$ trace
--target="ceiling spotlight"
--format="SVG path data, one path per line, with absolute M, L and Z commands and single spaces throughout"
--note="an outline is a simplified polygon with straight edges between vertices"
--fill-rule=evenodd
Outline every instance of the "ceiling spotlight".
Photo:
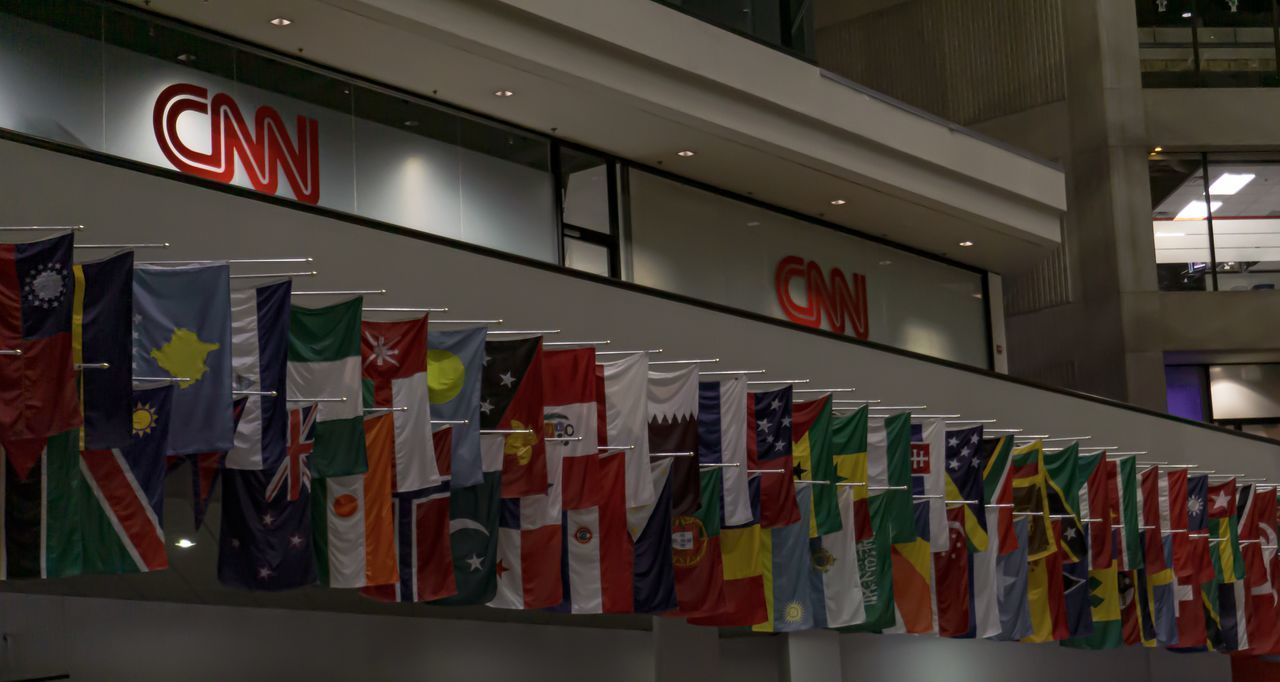
M 1182 18 L 1191 18 L 1193 14 L 1189 11 L 1184 11 L 1181 15 Z
M 1163 147 L 1161 146 L 1157 146 L 1153 148 L 1152 152 L 1155 153 L 1159 153 L 1163 151 Z
M 196 61 L 197 57 L 191 53 L 181 53 L 177 58 L 177 60 L 183 63 L 190 63 Z
M 174 544 L 178 547 L 183 549 L 187 549 L 195 546 L 197 544 L 188 538 L 182 537 L 177 540 Z
M 416 127 L 420 124 L 418 120 L 414 120 L 410 119 L 403 122 L 403 125 L 407 127 Z
M 695 155 L 695 151 L 686 149 L 687 150 L 682 150 L 676 153 L 678 156 L 687 158 Z
M 270 20 L 271 24 L 278 27 L 285 27 L 291 25 L 293 21 L 285 17 L 277 17 Z
M 958 245 L 962 247 L 970 247 L 974 246 L 974 242 L 972 241 L 967 240 L 963 241 L 961 241 Z
M 843 205 L 847 203 L 846 200 L 842 199 L 835 199 L 830 202 L 832 206 L 833 205 L 838 206 Z
M 502 89 L 494 92 L 494 96 L 506 98 L 504 97 L 510 97 L 514 95 L 514 92 L 509 90 Z

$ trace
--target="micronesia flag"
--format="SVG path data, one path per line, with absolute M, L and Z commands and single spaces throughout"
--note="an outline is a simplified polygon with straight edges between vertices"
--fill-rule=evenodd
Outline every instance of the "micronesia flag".
M 133 369 L 135 377 L 159 377 L 178 378 L 173 403 L 173 421 L 183 426 L 171 430 L 167 454 L 189 454 L 231 450 L 235 429 L 233 415 L 229 264 L 223 262 L 208 265 L 158 266 L 135 266 L 133 288 L 135 309 Z
M 234 438 L 234 446 L 227 454 L 225 466 L 232 469 L 255 470 L 274 470 L 285 455 L 289 421 L 286 391 L 289 321 L 292 281 L 284 280 L 255 288 L 236 290 L 231 293 L 232 362 L 235 389 L 268 393 L 274 391 L 276 395 L 247 395 Z
M 698 442 L 699 464 L 723 463 L 738 464 L 722 470 L 722 508 L 724 525 L 737 526 L 753 522 L 753 518 L 748 485 L 747 411 L 742 408 L 747 402 L 747 379 L 741 375 L 714 381 L 704 381 L 699 383 Z

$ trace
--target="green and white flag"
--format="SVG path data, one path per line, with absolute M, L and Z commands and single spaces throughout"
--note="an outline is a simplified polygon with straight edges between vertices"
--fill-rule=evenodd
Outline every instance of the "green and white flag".
M 1113 499 L 1117 500 L 1119 519 L 1112 519 L 1113 527 L 1120 526 L 1118 557 L 1124 570 L 1141 570 L 1144 566 L 1144 558 L 1142 538 L 1140 532 L 1140 511 L 1141 503 L 1135 456 L 1129 456 L 1115 460 L 1115 479 L 1107 481 L 1112 485 Z
M 362 298 L 358 297 L 349 301 L 321 308 L 291 307 L 290 320 L 287 387 L 289 399 L 317 400 L 318 410 L 314 447 L 309 459 L 311 470 L 320 478 L 360 474 L 368 471 L 363 424 L 361 349 L 360 343 Z
M 0 579 L 63 577 L 83 573 L 84 541 L 80 526 L 82 501 L 89 494 L 80 469 L 79 430 L 73 430 L 49 438 L 36 459 L 23 452 L 0 450 Z
M 444 605 L 481 605 L 493 601 L 497 588 L 497 553 L 499 517 L 501 510 L 501 490 L 500 477 L 505 439 L 502 435 L 480 435 L 479 439 L 482 458 L 483 483 L 476 485 L 452 489 L 450 500 L 450 545 L 458 594 L 432 603 Z

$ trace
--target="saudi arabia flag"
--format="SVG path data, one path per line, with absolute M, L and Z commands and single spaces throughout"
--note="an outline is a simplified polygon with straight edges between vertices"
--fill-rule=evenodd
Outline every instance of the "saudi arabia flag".
M 318 400 L 318 410 L 314 448 L 309 459 L 311 468 L 318 478 L 365 473 L 367 466 L 362 406 L 361 329 L 362 298 L 358 297 L 349 301 L 321 308 L 291 307 L 290 320 L 287 387 L 290 399 Z

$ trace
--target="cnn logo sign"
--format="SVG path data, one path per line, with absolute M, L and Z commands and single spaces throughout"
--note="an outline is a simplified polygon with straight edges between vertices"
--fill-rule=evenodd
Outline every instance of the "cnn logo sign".
M 255 190 L 271 194 L 277 193 L 281 173 L 298 201 L 316 205 L 319 200 L 319 141 L 317 120 L 299 115 L 296 120 L 296 140 L 292 138 L 282 116 L 272 107 L 262 106 L 255 111 L 251 128 L 234 99 L 223 92 L 210 96 L 207 89 L 197 85 L 181 83 L 169 86 L 160 93 L 153 107 L 153 128 L 156 139 L 164 155 L 174 167 L 185 173 L 229 184 L 234 178 L 238 158 Z M 186 113 L 207 117 L 209 131 L 208 152 L 198 151 L 184 141 L 179 131 L 179 118 Z
M 847 327 L 855 338 L 866 339 L 869 333 L 866 279 L 862 274 L 852 273 L 847 278 L 841 270 L 832 268 L 828 277 L 817 263 L 805 260 L 798 256 L 787 256 L 778 263 L 775 273 L 775 291 L 784 315 L 791 321 L 811 328 L 820 328 L 824 317 L 831 329 L 838 333 L 845 333 Z M 792 282 L 797 279 L 802 282 L 803 300 L 797 302 L 792 291 Z

